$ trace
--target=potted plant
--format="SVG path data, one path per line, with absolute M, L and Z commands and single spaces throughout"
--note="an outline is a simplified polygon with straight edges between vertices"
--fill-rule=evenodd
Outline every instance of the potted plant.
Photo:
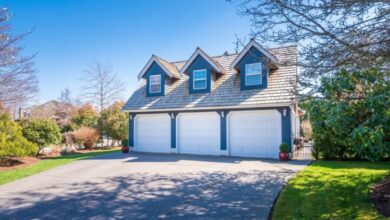
M 289 145 L 286 143 L 282 143 L 280 146 L 279 159 L 282 161 L 287 161 L 289 158 L 289 152 L 288 154 Z
M 122 144 L 121 150 L 122 148 L 122 153 L 128 153 L 129 151 L 128 141 L 129 140 L 125 139 L 121 141 L 121 146 Z

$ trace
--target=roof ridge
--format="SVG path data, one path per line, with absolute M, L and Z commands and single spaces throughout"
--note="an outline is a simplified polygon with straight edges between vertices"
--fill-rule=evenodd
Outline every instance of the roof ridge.
M 268 47 L 264 49 L 271 50 L 286 48 L 291 47 L 296 47 L 299 45 L 295 44 L 291 44 L 293 45 L 289 45 L 274 47 Z M 239 52 L 235 52 L 233 53 L 228 53 L 227 55 L 223 54 L 221 55 L 211 56 L 209 55 L 210 58 L 212 58 L 227 57 L 237 55 L 239 54 Z M 175 64 L 183 62 L 187 62 L 189 59 L 185 60 L 173 61 L 166 61 L 172 63 L 170 64 Z
M 213 58 L 226 57 L 236 55 L 239 53 L 232 53 L 227 55 L 221 54 L 223 55 L 210 56 L 208 57 L 215 59 Z M 169 62 L 173 64 L 177 63 L 186 62 L 189 60 L 179 60 L 181 61 L 177 61 Z

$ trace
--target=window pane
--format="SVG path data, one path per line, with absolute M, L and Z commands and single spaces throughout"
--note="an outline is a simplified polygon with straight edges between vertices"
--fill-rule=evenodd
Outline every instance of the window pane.
M 204 79 L 206 78 L 206 74 L 207 74 L 206 70 L 196 70 L 192 73 L 194 73 L 193 76 L 194 74 L 194 79 Z
M 261 75 L 257 75 L 259 74 L 255 75 L 247 75 L 246 78 L 246 85 L 260 85 L 261 83 Z
M 245 67 L 245 85 L 258 85 L 262 84 L 262 63 L 253 63 L 251 64 L 246 64 Z
M 161 76 L 159 75 L 151 75 L 150 78 L 150 83 L 153 84 L 159 84 L 161 80 Z
M 194 89 L 205 89 L 206 87 L 206 80 L 198 80 L 194 81 Z
M 161 75 L 150 75 L 150 93 L 156 93 L 161 92 Z
M 262 70 L 262 64 L 260 63 L 254 63 L 252 64 L 248 64 L 245 66 L 246 70 L 246 74 L 250 75 L 257 74 L 261 74 Z
M 150 87 L 150 92 L 153 93 L 157 93 L 161 91 L 161 85 L 160 84 L 156 84 L 152 85 L 152 83 Z

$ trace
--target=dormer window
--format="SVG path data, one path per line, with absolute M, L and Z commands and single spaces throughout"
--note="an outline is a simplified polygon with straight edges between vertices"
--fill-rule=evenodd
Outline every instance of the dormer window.
M 207 88 L 207 71 L 206 69 L 202 69 L 200 70 L 194 70 L 193 73 L 193 88 L 194 90 L 205 89 Z
M 149 86 L 150 84 L 149 91 L 151 93 L 160 93 L 161 91 L 161 75 L 150 75 L 149 82 L 150 82 Z
M 246 86 L 250 86 L 261 85 L 262 83 L 262 63 L 261 62 L 257 63 L 245 64 L 245 84 Z

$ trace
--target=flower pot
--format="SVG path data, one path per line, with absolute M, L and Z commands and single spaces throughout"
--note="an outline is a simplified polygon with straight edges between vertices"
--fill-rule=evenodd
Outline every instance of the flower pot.
M 282 161 L 287 161 L 289 158 L 289 153 L 287 152 L 279 152 L 279 159 Z
M 122 146 L 122 153 L 128 153 L 129 151 L 129 147 L 127 146 Z

